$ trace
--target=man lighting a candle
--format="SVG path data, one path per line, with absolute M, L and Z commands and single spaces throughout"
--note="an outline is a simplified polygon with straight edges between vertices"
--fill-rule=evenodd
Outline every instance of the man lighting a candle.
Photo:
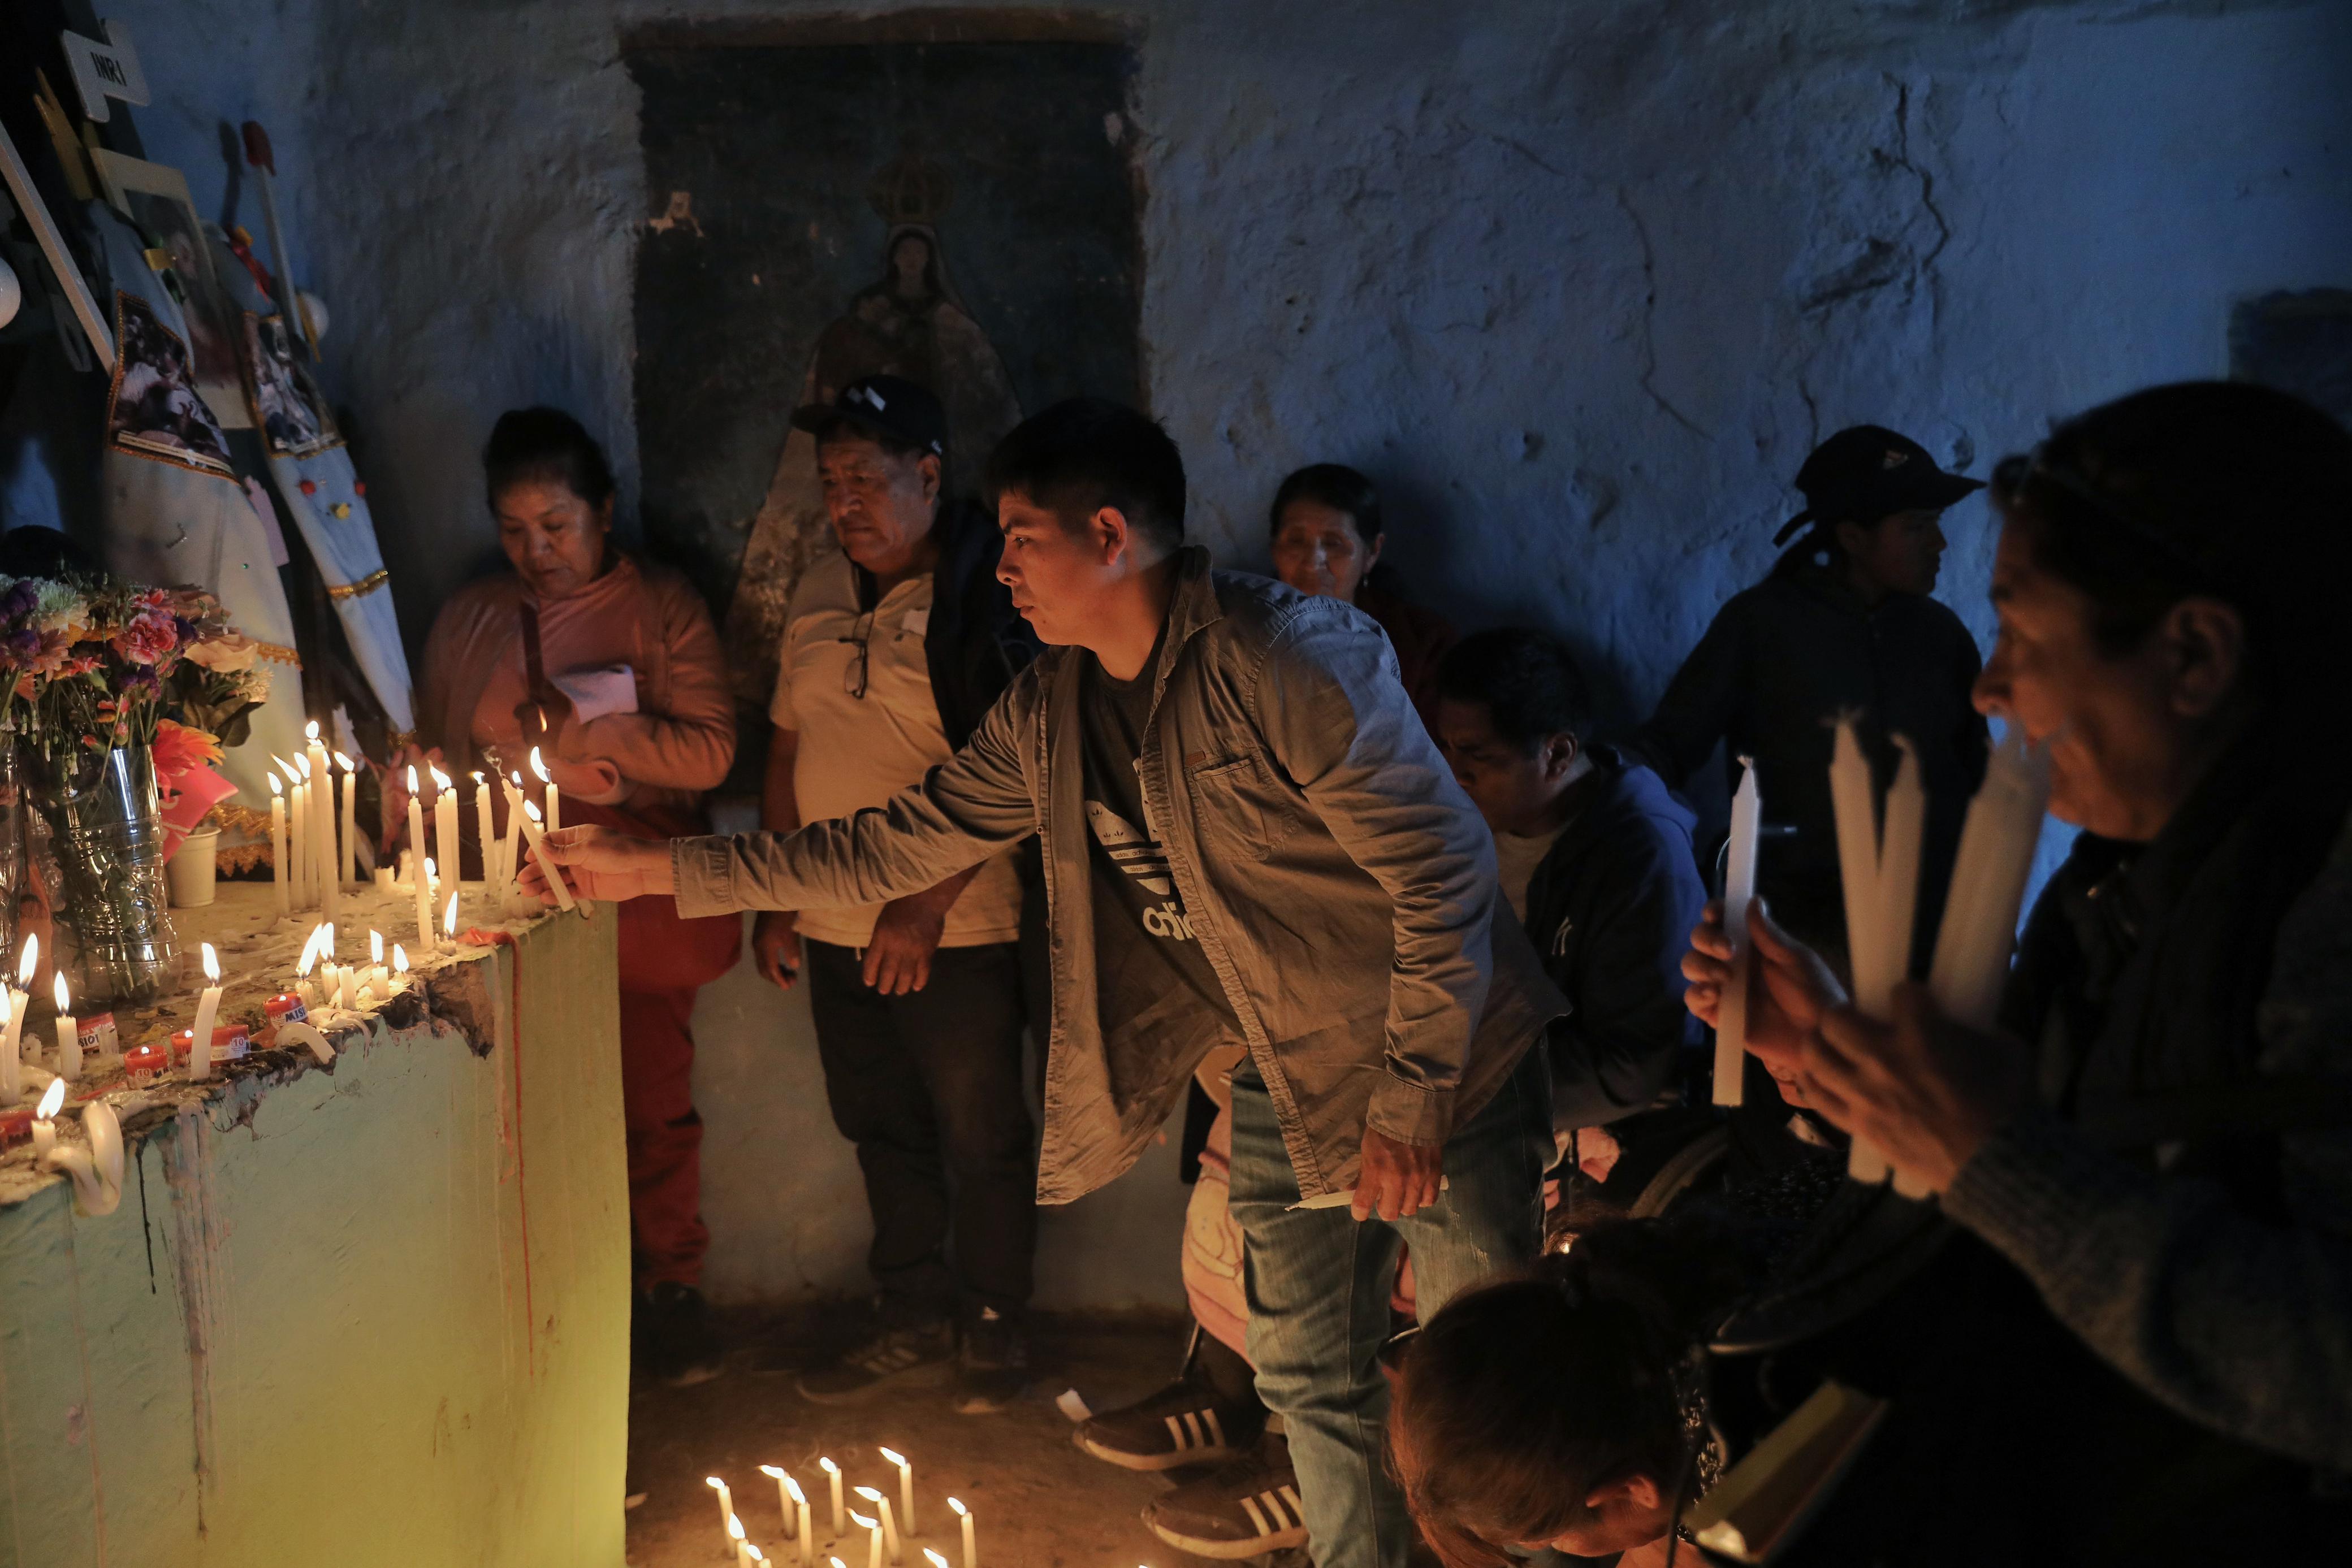
M 1975 689 L 1977 702 L 2049 749 L 2052 814 L 2084 830 L 2029 920 L 1993 1033 L 1946 1019 L 1916 985 L 1896 989 L 1891 1025 L 1858 1015 L 1823 964 L 1767 919 L 1755 917 L 1748 1042 L 1802 1102 L 1940 1193 L 1940 1220 L 1874 1187 L 1850 1186 L 1796 1254 L 1812 1264 L 1777 1294 L 1771 1379 L 1785 1409 L 1821 1375 L 1892 1401 L 1879 1431 L 1788 1562 L 2292 1562 L 2352 1525 L 2342 1480 L 2352 1462 L 2352 746 L 2340 717 L 2352 660 L 2340 623 L 2342 585 L 2352 577 L 2352 434 L 2294 398 L 2246 385 L 2191 383 L 2155 389 L 2091 411 L 1995 474 L 2003 526 L 1992 581 L 1999 640 Z M 1685 963 L 1693 1010 L 1713 1018 L 1729 951 L 1712 909 Z M 1716 1383 L 1752 1375 L 1719 1362 Z
M 675 893 L 685 912 L 874 903 L 925 888 L 1035 831 L 1045 840 L 1055 990 L 1039 1198 L 1066 1203 L 1122 1173 L 1150 1141 L 1205 1051 L 1225 1039 L 1249 1046 L 1234 1080 L 1233 1205 L 1248 1249 L 1251 1352 L 1262 1393 L 1285 1423 L 1319 1568 L 1402 1568 L 1410 1526 L 1381 1452 L 1386 1287 L 1401 1242 L 1411 1242 L 1422 1302 L 1432 1310 L 1472 1280 L 1532 1258 L 1538 1239 L 1538 1175 L 1550 1149 L 1549 1071 L 1535 1040 L 1562 1005 L 1514 922 L 1498 920 L 1493 841 L 1418 720 L 1378 627 L 1348 605 L 1210 567 L 1205 551 L 1183 547 L 1184 477 L 1175 445 L 1144 415 L 1102 400 L 1071 400 L 1024 422 L 990 461 L 1005 552 L 998 572 L 1047 648 L 950 760 L 883 806 L 790 834 L 688 839 L 666 848 L 593 831 L 566 832 L 554 849 L 582 894 L 598 899 Z

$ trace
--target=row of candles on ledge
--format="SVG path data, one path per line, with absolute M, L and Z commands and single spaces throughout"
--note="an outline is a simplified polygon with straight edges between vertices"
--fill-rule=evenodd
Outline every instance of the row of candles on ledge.
M 281 919 L 296 910 L 320 909 L 327 922 L 337 920 L 342 886 L 359 882 L 355 825 L 356 763 L 339 750 L 331 758 L 341 772 L 339 837 L 334 782 L 318 722 L 308 725 L 306 753 L 292 762 L 272 756 L 277 771 L 270 774 L 274 905 Z M 502 907 L 519 870 L 519 836 L 526 840 L 567 910 L 574 906 L 543 849 L 543 832 L 561 830 L 561 792 L 534 746 L 529 761 L 542 788 L 545 810 L 525 797 L 519 770 L 499 781 L 506 795 L 509 822 L 502 838 L 495 828 L 490 784 L 481 772 L 473 773 L 480 841 L 493 908 Z M 425 771 L 434 786 L 435 856 L 426 856 L 422 782 L 415 766 L 406 768 L 411 875 L 417 903 L 419 947 L 432 948 L 434 900 L 443 871 L 454 885 L 459 859 L 459 804 L 454 779 L 428 763 Z M 379 887 L 391 884 L 389 871 L 377 871 Z
M 911 1539 L 919 1532 L 911 1460 L 887 1447 L 877 1451 L 898 1472 L 898 1505 L 880 1489 L 858 1486 L 848 1492 L 866 1505 L 866 1511 L 846 1507 L 844 1469 L 827 1456 L 816 1461 L 829 1481 L 832 1540 L 839 1540 L 851 1526 L 867 1532 L 866 1568 L 883 1568 L 884 1563 L 905 1565 Z M 759 1469 L 777 1485 L 783 1537 L 795 1544 L 793 1562 L 800 1568 L 855 1568 L 837 1557 L 817 1558 L 810 1500 L 795 1479 L 778 1466 L 761 1465 Z M 728 1483 L 714 1475 L 705 1481 L 716 1495 L 726 1552 L 734 1557 L 738 1568 L 771 1562 L 748 1537 Z M 961 1500 L 950 1496 L 946 1504 L 961 1521 L 961 1561 L 955 1568 L 979 1568 L 974 1514 Z M 926 1548 L 920 1552 L 927 1568 L 951 1568 L 946 1556 Z

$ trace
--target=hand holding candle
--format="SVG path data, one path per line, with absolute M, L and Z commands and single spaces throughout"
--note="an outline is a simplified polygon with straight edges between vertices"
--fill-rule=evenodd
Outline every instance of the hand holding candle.
M 1751 967 L 1751 945 L 1748 931 L 1748 910 L 1753 897 L 1761 821 L 1759 800 L 1753 758 L 1742 758 L 1743 777 L 1732 802 L 1724 900 L 1724 931 L 1732 946 L 1731 971 L 1719 1002 L 1713 1077 L 1713 1103 L 1737 1107 L 1743 1103 L 1748 990 Z
M 556 897 L 561 909 L 569 913 L 576 907 L 576 901 L 559 867 L 548 851 L 535 804 L 527 800 L 523 804 L 524 831 L 530 842 L 535 862 Z

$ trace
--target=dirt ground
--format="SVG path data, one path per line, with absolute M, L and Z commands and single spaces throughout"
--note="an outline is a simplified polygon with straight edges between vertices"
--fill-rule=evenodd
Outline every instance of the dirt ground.
M 1095 1410 L 1113 1408 L 1154 1389 L 1173 1374 L 1182 1353 L 1182 1329 L 1174 1319 L 1064 1318 L 1038 1325 L 1038 1372 L 1024 1397 L 997 1415 L 957 1415 L 949 1369 L 908 1374 L 856 1406 L 816 1406 L 798 1396 L 791 1371 L 856 1334 L 859 1309 L 850 1305 L 790 1314 L 723 1315 L 721 1328 L 732 1348 L 723 1377 L 679 1390 L 638 1380 L 631 1404 L 630 1488 L 646 1498 L 627 1517 L 627 1561 L 635 1568 L 732 1568 L 709 1476 L 727 1481 L 750 1536 L 773 1563 L 798 1565 L 797 1547 L 782 1535 L 777 1486 L 757 1468 L 771 1463 L 792 1472 L 811 1497 L 821 1567 L 835 1554 L 849 1568 L 866 1568 L 866 1537 L 854 1527 L 832 1542 L 821 1454 L 844 1467 L 845 1487 L 874 1486 L 898 1503 L 898 1473 L 876 1450 L 889 1446 L 914 1461 L 918 1528 L 906 1553 L 907 1568 L 924 1568 L 921 1548 L 930 1547 L 963 1568 L 960 1534 L 944 1500 L 953 1494 L 975 1511 L 980 1563 L 992 1568 L 1190 1568 L 1205 1561 L 1164 1546 L 1138 1519 L 1143 1502 L 1196 1472 L 1153 1476 L 1121 1471 L 1080 1453 L 1055 1397 L 1075 1386 Z

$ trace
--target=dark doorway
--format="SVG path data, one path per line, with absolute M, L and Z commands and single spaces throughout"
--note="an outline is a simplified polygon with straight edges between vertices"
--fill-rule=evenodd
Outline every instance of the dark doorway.
M 730 652 L 746 705 L 765 705 L 784 606 L 808 559 L 833 546 L 815 487 L 813 444 L 787 429 L 793 406 L 858 375 L 887 371 L 928 382 L 947 402 L 953 429 L 951 484 L 969 490 L 990 444 L 1025 413 L 1076 392 L 1140 400 L 1139 189 L 1129 159 L 1132 39 L 1091 19 L 1004 20 L 959 12 L 741 28 L 667 27 L 633 36 L 625 57 L 639 89 L 649 196 L 635 277 L 635 393 L 647 550 L 688 571 L 727 618 Z

